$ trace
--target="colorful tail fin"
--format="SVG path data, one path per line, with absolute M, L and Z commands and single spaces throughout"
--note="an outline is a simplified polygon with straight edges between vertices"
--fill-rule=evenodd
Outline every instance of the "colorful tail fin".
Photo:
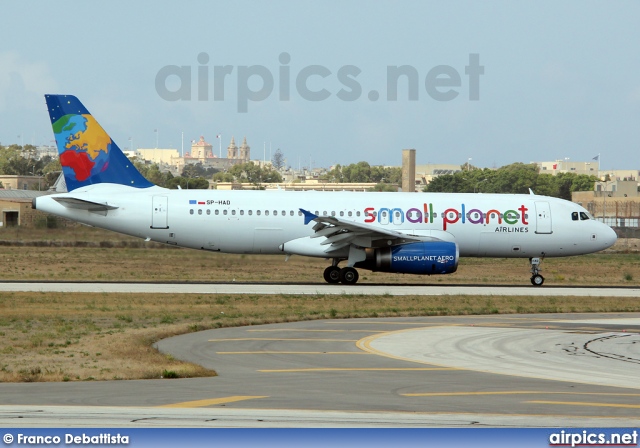
M 145 179 L 89 112 L 75 96 L 67 95 L 45 95 L 48 108 L 68 191 L 72 191 L 81 187 L 101 183 L 111 183 L 125 185 L 138 188 L 146 188 L 154 185 Z

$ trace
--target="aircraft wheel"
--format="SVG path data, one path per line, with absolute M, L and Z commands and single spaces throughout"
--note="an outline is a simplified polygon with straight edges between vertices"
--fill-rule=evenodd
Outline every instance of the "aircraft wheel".
M 349 267 L 345 267 L 340 270 L 340 279 L 341 283 L 346 284 L 354 284 L 359 280 L 359 275 L 356 269 Z
M 541 275 L 537 274 L 531 277 L 531 281 L 532 285 L 537 286 L 541 286 L 544 282 L 544 277 Z
M 336 266 L 330 266 L 325 269 L 324 274 L 324 278 L 326 282 L 332 284 L 336 284 L 340 282 L 340 273 L 341 269 Z

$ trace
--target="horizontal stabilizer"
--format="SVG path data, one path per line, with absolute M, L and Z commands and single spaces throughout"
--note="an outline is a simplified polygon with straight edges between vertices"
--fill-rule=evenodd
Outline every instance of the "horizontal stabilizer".
M 100 203 L 68 197 L 55 197 L 51 199 L 53 199 L 57 202 L 66 207 L 75 209 L 86 210 L 90 212 L 105 212 L 105 215 L 108 210 L 114 210 L 119 207 L 109 205 L 105 203 Z

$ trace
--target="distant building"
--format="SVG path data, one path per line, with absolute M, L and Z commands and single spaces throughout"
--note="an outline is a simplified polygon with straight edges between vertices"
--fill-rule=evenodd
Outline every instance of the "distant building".
M 2 185 L 5 190 L 39 190 L 44 188 L 44 181 L 42 176 L 16 175 L 0 175 L 0 181 Z
M 601 170 L 599 176 L 600 179 L 604 181 L 608 175 L 610 180 L 630 181 L 634 181 L 638 182 L 640 179 L 640 170 Z
M 436 177 L 447 174 L 451 175 L 461 171 L 461 166 L 454 164 L 427 164 L 425 165 L 416 165 L 415 171 L 416 187 L 420 185 L 424 186 L 431 182 Z
M 76 225 L 77 223 L 61 218 L 50 215 L 32 208 L 32 199 L 49 193 L 46 192 L 18 190 L 4 190 L 0 189 L 0 228 L 21 226 L 22 227 L 34 227 L 39 225 L 46 226 L 63 226 Z
M 529 162 L 540 167 L 540 173 L 545 173 L 555 175 L 559 173 L 570 173 L 591 175 L 598 176 L 599 170 L 599 161 L 579 162 L 570 161 L 567 159 L 558 160 L 549 162 Z
M 227 150 L 227 158 L 221 158 L 214 153 L 212 144 L 208 143 L 202 135 L 198 141 L 192 141 L 190 150 L 181 157 L 177 150 L 173 149 L 138 149 L 137 154 L 143 159 L 158 164 L 161 168 L 168 167 L 172 172 L 181 173 L 186 165 L 191 164 L 201 164 L 206 168 L 215 168 L 219 170 L 226 170 L 239 163 L 246 163 L 250 161 L 250 147 L 244 137 L 242 144 L 238 149 L 233 136 Z
M 171 165 L 173 159 L 179 158 L 180 156 L 179 152 L 175 149 L 138 149 L 135 155 L 143 159 L 159 165 Z

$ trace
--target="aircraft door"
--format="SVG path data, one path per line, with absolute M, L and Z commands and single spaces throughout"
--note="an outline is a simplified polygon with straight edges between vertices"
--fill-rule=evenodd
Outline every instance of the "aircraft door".
M 548 202 L 538 201 L 540 202 L 535 202 L 536 214 L 536 234 L 552 234 L 552 221 L 550 207 Z
M 152 196 L 152 222 L 151 229 L 168 229 L 168 196 Z

